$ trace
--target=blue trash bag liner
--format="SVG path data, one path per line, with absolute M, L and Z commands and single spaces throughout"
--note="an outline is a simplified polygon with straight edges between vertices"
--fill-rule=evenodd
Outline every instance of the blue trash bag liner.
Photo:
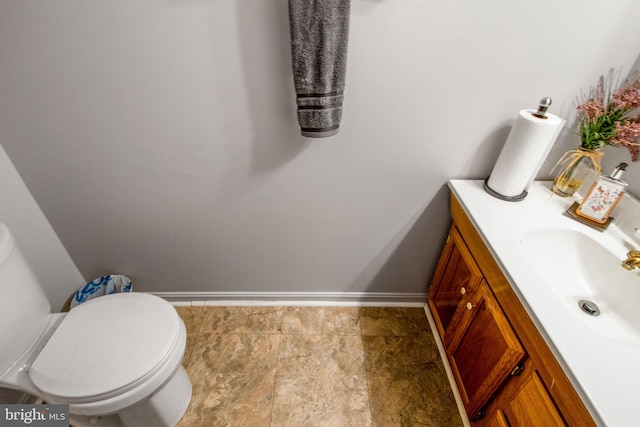
M 70 307 L 72 308 L 91 299 L 101 296 L 115 293 L 128 292 L 132 292 L 132 283 L 128 277 L 121 275 L 107 275 L 95 279 L 84 286 L 75 293 L 70 303 Z

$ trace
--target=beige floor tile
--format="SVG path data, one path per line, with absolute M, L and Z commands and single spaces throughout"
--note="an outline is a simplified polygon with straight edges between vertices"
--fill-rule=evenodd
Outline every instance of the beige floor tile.
M 195 307 L 189 306 L 176 306 L 175 308 L 178 313 L 183 320 L 188 334 L 193 334 L 198 335 L 199 329 L 203 322 L 203 318 L 201 317 L 205 314 L 206 307 L 199 306 Z
M 363 336 L 400 336 L 431 331 L 423 308 L 386 308 L 371 307 L 371 308 L 360 308 L 360 318 L 362 333 Z
M 363 340 L 369 388 L 373 425 L 379 427 L 405 426 L 409 427 L 418 426 L 447 427 L 462 426 L 462 422 L 432 335 L 426 333 L 409 336 L 364 336 Z
M 280 336 L 276 335 L 252 334 L 208 334 L 200 333 L 197 338 L 187 369 L 192 382 L 198 380 L 214 373 L 244 372 L 245 371 L 270 369 L 275 368 L 277 361 Z
M 352 426 L 356 427 L 371 426 L 371 415 L 367 391 L 362 342 L 360 336 L 299 335 L 283 335 L 280 347 L 272 420 L 272 426 Z
M 283 307 L 249 307 L 245 306 L 235 307 L 228 307 L 208 306 L 204 312 L 200 329 L 200 333 L 233 334 L 280 334 L 282 325 Z
M 363 344 L 365 353 L 367 370 L 372 372 L 387 371 L 400 374 L 403 369 L 422 364 L 434 361 L 441 362 L 435 340 L 431 334 L 426 333 L 404 336 L 367 336 L 363 337 Z
M 193 397 L 187 412 L 181 421 L 180 426 L 269 426 L 270 423 L 280 336 L 276 335 L 240 334 L 227 334 L 221 335 L 200 333 L 187 369 L 193 385 Z
M 187 368 L 196 341 L 199 329 L 203 322 L 203 316 L 205 307 L 177 306 L 176 310 L 183 320 L 187 331 L 187 341 L 182 363 Z
M 286 307 L 283 314 L 282 329 L 282 334 L 287 334 L 291 335 L 296 334 L 343 335 L 360 335 L 359 308 L 341 307 Z
M 242 427 L 248 426 L 263 427 L 270 427 L 274 383 L 275 379 L 275 368 L 260 375 L 239 372 L 226 374 L 222 373 L 213 374 L 193 384 L 193 398 L 187 411 L 180 422 L 179 427 L 204 426 L 209 427 L 235 426 Z

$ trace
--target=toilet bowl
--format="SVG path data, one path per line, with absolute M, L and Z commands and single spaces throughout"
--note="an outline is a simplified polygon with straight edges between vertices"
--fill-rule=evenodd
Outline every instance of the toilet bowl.
M 40 285 L 28 266 L 7 227 L 0 223 L 0 324 L 11 325 L 10 330 L 0 335 L 0 386 L 26 391 L 52 404 L 68 404 L 71 421 L 73 426 L 146 427 L 173 426 L 181 419 L 191 399 L 191 384 L 182 363 L 186 342 L 186 331 L 184 323 L 171 304 L 156 296 L 142 293 L 125 293 L 108 295 L 93 299 L 72 309 L 69 313 L 50 313 L 50 306 Z

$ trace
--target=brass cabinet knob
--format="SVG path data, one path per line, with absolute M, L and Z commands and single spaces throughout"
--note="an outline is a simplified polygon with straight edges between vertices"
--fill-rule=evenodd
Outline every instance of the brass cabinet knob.
M 473 306 L 469 301 L 466 305 L 467 310 L 472 310 Z
M 465 287 L 461 287 L 460 290 L 461 295 L 465 295 L 467 291 L 466 291 Z

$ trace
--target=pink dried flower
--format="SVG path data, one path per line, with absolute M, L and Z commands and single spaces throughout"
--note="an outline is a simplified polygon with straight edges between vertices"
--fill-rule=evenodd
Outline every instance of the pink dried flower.
M 636 118 L 631 118 L 620 122 L 616 122 L 616 127 L 614 136 L 611 139 L 611 145 L 615 145 L 625 147 L 630 153 L 633 162 L 637 161 L 639 156 L 639 148 L 640 144 L 636 142 L 636 138 L 640 137 L 640 119 Z
M 591 121 L 595 121 L 596 118 L 601 115 L 605 112 L 605 107 L 601 101 L 596 99 L 590 99 L 584 102 L 577 107 L 579 111 L 583 112 L 587 120 Z
M 632 79 L 614 91 L 617 84 L 619 73 L 615 73 L 614 69 L 610 69 L 609 73 L 600 77 L 596 86 L 591 88 L 587 97 L 577 105 L 578 118 L 580 123 L 579 130 L 582 148 L 593 150 L 607 145 L 625 147 L 629 152 L 633 162 L 637 161 L 640 156 L 640 149 L 636 139 L 640 137 L 640 120 L 637 115 L 632 116 L 640 106 L 640 73 Z
M 611 103 L 619 108 L 624 108 L 630 110 L 640 107 L 640 83 L 637 79 L 628 86 L 620 89 L 613 94 Z

